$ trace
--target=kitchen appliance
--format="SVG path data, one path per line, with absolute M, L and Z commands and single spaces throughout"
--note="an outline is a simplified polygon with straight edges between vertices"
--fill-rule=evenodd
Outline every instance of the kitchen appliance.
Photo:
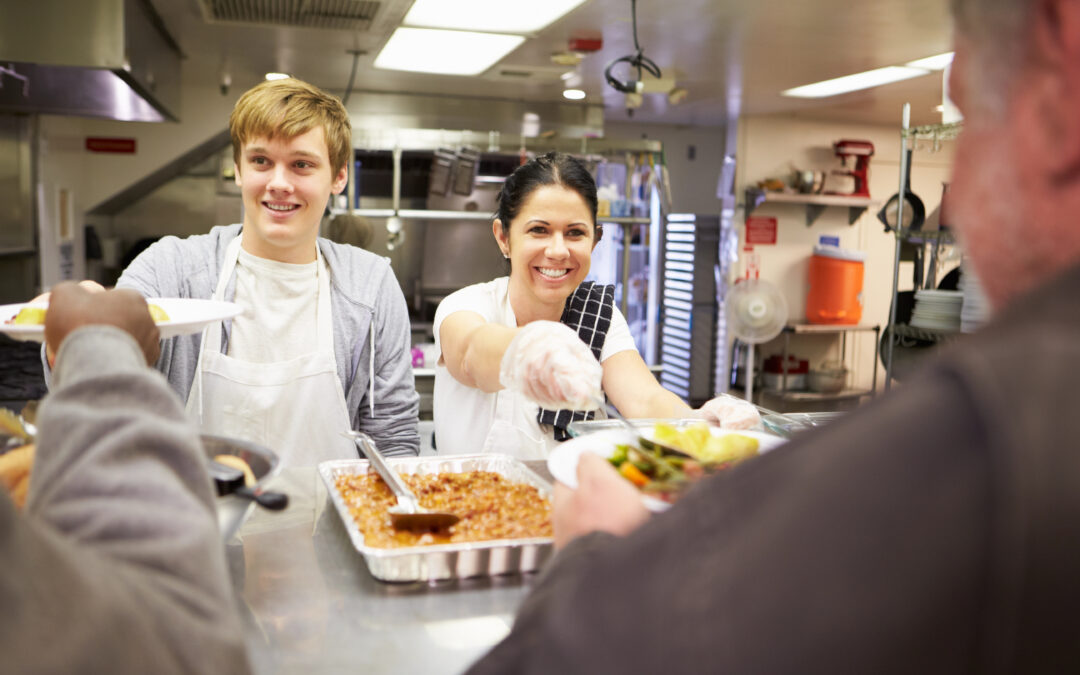
M 759 278 L 739 280 L 729 291 L 725 299 L 726 316 L 728 327 L 734 336 L 748 345 L 747 356 L 745 399 L 752 402 L 754 353 L 754 345 L 768 341 L 779 335 L 787 321 L 788 311 L 786 300 L 775 285 Z
M 834 174 L 851 176 L 854 180 L 854 190 L 850 193 L 844 193 L 830 192 L 830 194 L 845 194 L 849 196 L 870 198 L 868 182 L 869 164 L 870 158 L 874 153 L 874 147 L 871 142 L 863 140 L 856 140 L 842 139 L 833 144 L 835 155 L 841 158 L 843 169 L 833 170 Z M 849 169 L 846 163 L 849 157 L 854 157 L 854 167 Z

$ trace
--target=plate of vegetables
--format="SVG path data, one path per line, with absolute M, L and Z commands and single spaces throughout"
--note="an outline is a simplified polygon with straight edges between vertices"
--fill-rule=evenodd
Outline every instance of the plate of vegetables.
M 682 451 L 691 457 L 642 449 L 631 434 L 621 429 L 605 430 L 571 439 L 559 445 L 548 457 L 548 468 L 554 479 L 576 489 L 576 472 L 578 459 L 584 451 L 606 457 L 621 475 L 641 490 L 646 506 L 655 512 L 668 508 L 688 486 L 706 476 L 726 469 L 785 443 L 786 439 L 758 431 L 721 429 L 702 422 L 691 426 L 678 426 L 660 422 L 640 429 L 642 436 Z

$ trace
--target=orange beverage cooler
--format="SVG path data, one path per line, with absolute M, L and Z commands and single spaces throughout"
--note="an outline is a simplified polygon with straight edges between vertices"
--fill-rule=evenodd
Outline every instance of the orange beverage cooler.
M 865 254 L 860 251 L 838 248 L 838 238 L 821 237 L 821 243 L 814 247 L 814 254 L 809 261 L 808 284 L 809 288 L 806 303 L 806 317 L 811 324 L 858 324 L 862 315 L 862 295 Z

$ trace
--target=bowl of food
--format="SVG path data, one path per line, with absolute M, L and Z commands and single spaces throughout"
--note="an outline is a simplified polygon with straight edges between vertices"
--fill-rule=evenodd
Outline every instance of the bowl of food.
M 240 439 L 203 434 L 200 438 L 205 453 L 208 459 L 242 471 L 245 487 L 258 491 L 276 474 L 279 468 L 279 458 L 273 451 L 261 445 Z M 256 506 L 254 499 L 236 494 L 220 494 L 215 501 L 219 527 L 224 540 L 228 541 L 242 525 Z
M 692 484 L 711 474 L 727 470 L 740 463 L 783 444 L 786 440 L 774 435 L 757 431 L 720 429 L 698 420 L 693 424 L 678 427 L 661 422 L 641 427 L 641 436 L 678 450 L 679 454 L 642 448 L 634 436 L 624 429 L 611 429 L 579 436 L 560 444 L 548 457 L 548 469 L 555 479 L 571 487 L 576 487 L 577 461 L 582 454 L 588 452 L 605 457 L 620 474 L 639 489 L 647 507 L 655 511 L 665 510 Z

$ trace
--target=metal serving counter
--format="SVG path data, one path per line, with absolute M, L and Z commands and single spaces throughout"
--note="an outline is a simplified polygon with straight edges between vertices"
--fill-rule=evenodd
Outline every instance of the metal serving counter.
M 226 547 L 231 574 L 245 620 L 248 647 L 256 673 L 460 673 L 508 633 L 516 610 L 536 575 L 517 575 L 435 583 L 385 584 L 374 579 L 350 541 L 315 468 L 284 470 L 268 487 L 288 492 L 291 506 L 279 514 L 258 508 Z M 546 480 L 551 480 L 544 462 L 526 463 Z

